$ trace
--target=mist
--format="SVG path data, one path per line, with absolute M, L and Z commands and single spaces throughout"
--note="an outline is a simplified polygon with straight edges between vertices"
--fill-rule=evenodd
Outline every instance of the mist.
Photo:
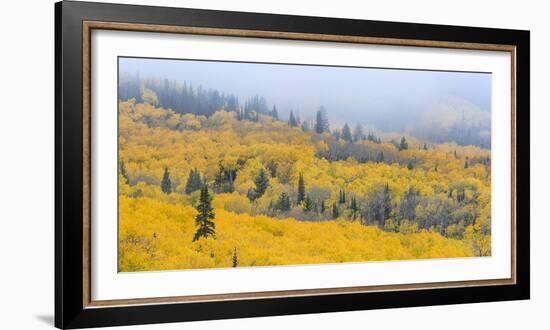
M 360 124 L 386 131 L 408 131 L 422 135 L 418 128 L 429 129 L 432 118 L 437 118 L 436 124 L 454 125 L 451 121 L 475 119 L 475 124 L 484 129 L 490 128 L 491 96 L 491 73 L 485 73 L 368 68 L 229 62 L 214 61 L 135 58 L 119 58 L 119 70 L 121 74 L 138 75 L 142 78 L 165 79 L 216 90 L 221 93 L 237 95 L 242 102 L 256 94 L 265 97 L 269 106 L 276 105 L 281 117 L 286 118 L 291 110 L 299 114 L 302 119 L 312 119 L 321 105 L 325 107 L 332 127 L 339 127 L 345 122 Z

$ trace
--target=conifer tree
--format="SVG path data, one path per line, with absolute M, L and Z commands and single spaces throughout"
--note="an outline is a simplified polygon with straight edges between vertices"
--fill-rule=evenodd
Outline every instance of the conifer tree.
M 269 180 L 265 170 L 262 168 L 257 176 L 254 181 L 255 185 L 256 198 L 260 197 L 264 194 L 267 189 L 269 184 Z
M 306 196 L 304 200 L 303 207 L 304 212 L 308 212 L 312 211 L 314 206 L 312 201 L 309 195 L 306 195 Z
M 335 219 L 339 217 L 339 210 L 337 204 L 338 203 L 333 203 L 332 210 L 332 218 Z
M 124 161 L 121 161 L 120 166 L 120 173 L 123 177 L 126 184 L 129 184 L 129 180 L 125 166 L 125 165 Z
M 399 214 L 402 219 L 415 220 L 416 218 L 416 208 L 420 201 L 419 192 L 412 187 L 408 187 L 410 188 L 404 193 L 403 197 L 400 202 L 399 207 Z
M 354 220 L 359 210 L 359 208 L 355 196 L 353 196 L 351 200 L 350 207 L 351 212 L 352 210 L 352 216 Z
M 291 111 L 289 117 L 288 125 L 291 127 L 297 127 L 298 125 L 298 123 L 294 114 L 292 110 Z
M 185 193 L 188 194 L 192 193 L 192 192 L 200 190 L 203 184 L 202 181 L 201 176 L 197 168 L 194 169 L 190 170 L 185 189 Z
M 428 150 L 428 147 L 426 143 L 425 144 L 424 142 L 423 147 L 424 150 Z
M 215 176 L 214 179 L 213 187 L 215 191 L 219 193 L 223 192 L 223 187 L 225 180 L 224 168 L 223 167 L 221 163 L 220 162 L 218 171 Z
M 276 107 L 277 106 L 273 105 L 272 113 L 271 114 L 273 118 L 273 119 L 278 120 L 279 120 L 278 112 Z
M 405 137 L 403 136 L 399 144 L 398 149 L 400 151 L 409 149 L 408 148 L 408 142 L 407 142 Z
M 381 143 L 381 139 L 374 134 L 374 133 L 370 132 L 367 136 L 366 139 L 377 144 L 379 144 Z
M 170 176 L 170 174 L 167 167 L 165 169 L 162 181 L 161 182 L 161 190 L 166 194 L 170 194 L 172 191 Z
M 235 246 L 233 253 L 232 260 L 232 267 L 234 267 L 234 268 L 238 266 L 238 259 L 237 250 Z
M 414 164 L 412 160 L 409 160 L 408 164 L 407 165 L 408 170 L 412 170 L 414 168 Z
M 347 142 L 353 142 L 353 139 L 350 127 L 349 126 L 346 122 L 344 126 L 342 129 L 342 138 Z
M 362 125 L 358 123 L 355 127 L 354 129 L 353 136 L 353 140 L 356 142 L 364 139 L 363 127 Z
M 278 209 L 283 212 L 286 212 L 290 210 L 291 208 L 290 197 L 286 192 L 282 192 L 277 202 L 277 209 Z
M 278 167 L 277 163 L 273 160 L 269 160 L 271 161 L 266 166 L 269 171 L 272 178 L 276 177 L 277 173 L 277 169 Z
M 345 190 L 340 190 L 339 203 L 342 204 L 346 203 L 346 199 Z
M 325 201 L 323 200 L 321 201 L 320 210 L 321 214 L 323 214 L 324 213 L 326 209 L 325 205 Z
M 464 169 L 468 169 L 469 167 L 468 157 L 466 157 L 464 165 Z
M 324 107 L 322 107 L 316 112 L 315 132 L 319 134 L 330 131 L 328 119 Z
M 303 202 L 306 196 L 305 191 L 305 185 L 303 175 L 301 172 L 299 175 L 298 188 L 297 197 L 296 201 L 298 205 L 299 204 Z
M 392 202 L 390 190 L 388 184 L 386 184 L 383 191 L 383 212 L 384 220 L 386 220 L 390 218 L 392 210 Z
M 378 162 L 380 163 L 384 162 L 384 153 L 382 152 L 381 151 L 378 157 Z
M 257 199 L 257 197 L 258 197 L 256 192 L 255 189 L 248 189 L 247 194 L 247 198 L 251 201 L 253 201 Z
M 208 186 L 206 185 L 201 188 L 201 192 L 199 200 L 199 204 L 195 207 L 198 213 L 195 219 L 197 230 L 192 241 L 196 241 L 202 237 L 210 237 L 215 238 L 215 226 L 214 219 L 215 215 L 214 210 L 211 204 L 212 198 L 208 191 Z

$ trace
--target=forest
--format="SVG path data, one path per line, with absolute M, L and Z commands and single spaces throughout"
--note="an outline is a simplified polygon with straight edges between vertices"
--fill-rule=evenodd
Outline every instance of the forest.
M 295 110 L 283 119 L 276 107 L 261 96 L 253 96 L 241 102 L 236 96 L 201 87 L 154 79 L 121 79 L 119 88 L 119 271 L 129 271 L 282 265 L 482 256 L 491 255 L 491 153 L 489 149 L 452 142 L 438 143 L 406 134 L 385 132 L 365 127 L 359 123 L 332 124 L 328 118 L 338 113 L 320 106 L 313 119 L 302 119 Z

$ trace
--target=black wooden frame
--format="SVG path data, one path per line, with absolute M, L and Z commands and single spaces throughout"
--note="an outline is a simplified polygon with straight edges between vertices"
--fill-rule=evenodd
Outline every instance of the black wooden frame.
M 402 23 L 234 12 L 62 1 L 55 4 L 55 149 L 55 211 L 56 215 L 55 230 L 55 326 L 61 328 L 72 328 L 123 325 L 311 313 L 417 306 L 529 299 L 530 283 L 530 208 L 530 142 L 529 129 L 530 107 L 530 35 L 527 31 Z M 256 30 L 424 40 L 511 45 L 516 46 L 516 171 L 517 220 L 516 233 L 516 284 L 450 288 L 324 295 L 208 302 L 199 302 L 113 307 L 85 308 L 83 302 L 83 174 L 83 115 L 82 108 L 83 88 L 82 71 L 83 55 L 82 48 L 84 20 L 98 21 Z

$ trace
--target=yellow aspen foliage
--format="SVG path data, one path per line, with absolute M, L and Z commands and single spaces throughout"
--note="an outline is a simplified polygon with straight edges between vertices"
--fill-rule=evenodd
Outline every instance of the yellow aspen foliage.
M 491 255 L 491 151 L 473 146 L 460 146 L 453 143 L 431 144 L 424 149 L 424 142 L 407 136 L 409 149 L 399 151 L 390 140 L 402 137 L 380 134 L 385 139 L 378 144 L 368 140 L 354 142 L 352 146 L 341 139 L 334 141 L 328 133 L 316 134 L 260 114 L 256 121 L 237 119 L 236 113 L 221 109 L 208 117 L 191 114 L 181 114 L 157 106 L 154 95 L 145 90 L 147 102 L 138 103 L 133 99 L 119 103 L 119 159 L 124 165 L 124 173 L 119 173 L 119 270 L 123 272 L 221 267 L 232 267 L 236 250 L 239 267 L 463 257 Z M 193 241 L 200 190 L 186 191 L 192 170 L 200 175 L 199 184 L 207 184 L 213 195 L 212 203 L 216 236 Z M 300 175 L 304 182 L 311 209 L 304 210 L 304 203 L 295 203 Z M 267 175 L 268 187 L 258 196 L 254 195 L 261 170 Z M 169 170 L 171 193 L 162 192 L 161 185 L 165 169 Z M 354 156 L 355 150 L 365 150 L 362 158 Z M 373 212 L 385 207 L 392 209 L 381 213 Z M 215 185 L 221 177 L 226 186 Z M 358 209 L 351 210 L 352 197 Z
M 222 267 L 231 267 L 233 248 L 238 250 L 240 267 L 255 266 L 397 260 L 432 258 L 466 257 L 473 255 L 466 242 L 445 238 L 434 232 L 425 232 L 390 233 L 371 226 L 367 226 L 342 220 L 319 222 L 302 222 L 291 219 L 275 219 L 265 216 L 251 216 L 244 214 L 239 214 L 216 208 L 216 239 L 207 238 L 192 242 L 195 231 L 194 217 L 197 213 L 192 207 L 160 202 L 149 198 L 130 198 L 122 196 L 119 201 L 120 223 L 120 257 L 119 272 Z M 221 201 L 215 201 L 214 206 L 229 202 L 230 196 L 219 195 Z

